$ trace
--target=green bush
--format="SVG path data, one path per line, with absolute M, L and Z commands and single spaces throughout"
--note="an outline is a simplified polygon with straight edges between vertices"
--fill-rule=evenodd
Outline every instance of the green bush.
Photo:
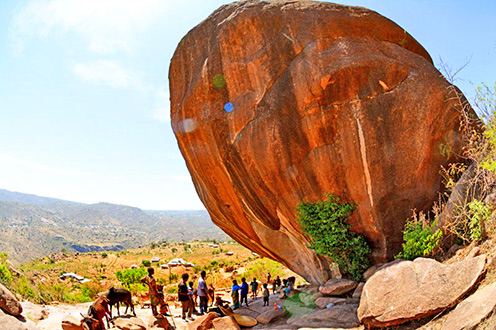
M 363 236 L 349 230 L 351 226 L 347 221 L 356 208 L 355 203 L 340 203 L 338 198 L 330 194 L 326 194 L 327 200 L 323 200 L 315 203 L 307 202 L 301 202 L 297 207 L 298 216 L 297 220 L 301 225 L 302 230 L 310 239 L 309 249 L 314 249 L 317 254 L 327 256 L 332 260 L 337 263 L 341 270 L 347 272 L 357 281 L 359 281 L 363 272 L 370 266 L 370 260 L 368 256 L 371 252 L 371 249 Z
M 4 283 L 2 284 L 10 285 L 12 282 L 12 277 L 10 272 L 6 266 L 2 264 L 0 264 L 0 282 Z
M 416 257 L 429 256 L 438 245 L 442 236 L 442 231 L 439 229 L 435 230 L 436 224 L 435 222 L 429 225 L 422 213 L 420 217 L 414 216 L 411 220 L 409 219 L 405 224 L 403 236 L 404 242 L 402 245 L 403 249 L 395 258 L 401 258 L 411 260 L 415 259 Z
M 468 222 L 468 232 L 464 234 L 469 237 L 471 241 L 478 241 L 482 240 L 485 234 L 484 229 L 486 223 L 490 221 L 490 217 L 492 212 L 492 209 L 482 201 L 474 200 L 472 202 L 468 203 L 468 207 L 470 219 Z
M 144 260 L 143 259 L 142 264 L 144 267 L 149 267 L 151 266 L 151 262 L 148 260 Z
M 130 289 L 132 284 L 138 284 L 142 286 L 140 279 L 148 275 L 147 270 L 144 268 L 137 268 L 135 269 L 127 269 L 122 272 L 120 270 L 116 272 L 116 278 L 121 282 L 123 286 L 129 289 Z

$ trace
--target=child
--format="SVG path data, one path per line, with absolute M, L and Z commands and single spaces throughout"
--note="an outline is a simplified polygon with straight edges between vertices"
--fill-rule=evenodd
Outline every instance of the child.
M 269 306 L 269 292 L 268 288 L 267 283 L 264 283 L 263 286 L 263 302 L 264 302 L 263 306 Z

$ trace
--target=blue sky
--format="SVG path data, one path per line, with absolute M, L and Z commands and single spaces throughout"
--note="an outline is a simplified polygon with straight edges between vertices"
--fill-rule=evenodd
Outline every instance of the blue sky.
M 102 201 L 135 206 L 147 209 L 202 209 L 171 129 L 169 115 L 168 67 L 175 47 L 184 35 L 219 6 L 230 1 L 201 0 L 32 0 L 19 1 L 2 0 L 0 4 L 0 188 L 89 203 Z M 496 1 L 425 1 L 421 0 L 399 1 L 350 1 L 341 3 L 361 6 L 374 10 L 391 19 L 405 29 L 425 47 L 438 67 L 440 59 L 457 69 L 470 58 L 470 63 L 459 75 L 458 85 L 470 99 L 473 95 L 474 86 L 484 82 L 492 86 L 496 80 Z

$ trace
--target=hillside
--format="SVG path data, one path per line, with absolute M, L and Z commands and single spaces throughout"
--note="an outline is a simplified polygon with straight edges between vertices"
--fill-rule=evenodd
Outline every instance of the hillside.
M 135 207 L 105 203 L 87 204 L 0 190 L 0 252 L 7 252 L 11 259 L 20 263 L 55 252 L 66 251 L 82 252 L 111 250 L 116 251 L 145 245 L 153 241 L 177 241 L 199 239 L 227 239 L 226 235 L 211 222 L 208 213 L 202 210 L 182 211 L 144 211 Z

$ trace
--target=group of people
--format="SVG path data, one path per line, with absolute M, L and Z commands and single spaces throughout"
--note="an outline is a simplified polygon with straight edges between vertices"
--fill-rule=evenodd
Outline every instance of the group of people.
M 244 302 L 248 308 L 248 301 L 249 287 L 244 276 L 241 280 L 241 285 L 238 284 L 237 280 L 233 280 L 232 290 L 231 294 L 233 306 L 233 309 L 240 308 Z M 288 293 L 292 291 L 296 280 L 294 276 L 287 279 L 281 280 L 278 275 L 272 282 L 272 287 L 273 293 L 277 293 L 280 289 L 283 294 L 283 298 L 286 298 Z M 263 284 L 261 289 L 263 298 L 264 306 L 269 306 L 269 301 L 270 294 L 269 292 L 268 285 L 271 281 L 271 275 L 272 274 L 268 273 L 266 282 Z M 251 296 L 253 300 L 256 300 L 259 290 L 259 284 L 254 277 L 253 280 L 250 284 L 252 294 Z
M 249 287 L 247 281 L 246 283 L 246 278 L 243 277 L 241 280 L 241 287 L 238 283 L 237 280 L 233 280 L 232 290 L 231 294 L 233 306 L 232 308 L 236 309 L 241 307 L 244 301 L 248 308 L 248 301 Z M 250 284 L 252 291 L 252 298 L 256 299 L 258 292 L 258 288 L 259 284 L 254 277 L 253 280 Z M 264 282 L 262 292 L 263 292 L 264 306 L 269 303 L 269 292 L 267 283 Z M 241 302 L 240 299 L 240 294 L 241 296 Z
M 200 301 L 199 306 L 201 315 L 207 312 L 208 297 L 209 293 L 205 280 L 206 272 L 202 270 L 201 276 L 198 282 L 198 289 L 194 290 L 192 281 L 188 282 L 189 276 L 187 273 L 182 274 L 182 278 L 178 286 L 178 299 L 181 304 L 182 310 L 182 319 L 186 321 L 186 315 L 189 320 L 194 320 L 192 316 L 193 312 L 196 312 L 195 305 L 195 298 L 199 297 Z M 154 267 L 148 267 L 148 275 L 140 280 L 147 285 L 149 289 L 149 299 L 153 315 L 157 317 L 166 316 L 170 316 L 171 314 L 165 301 L 163 291 L 163 285 L 157 284 L 154 275 Z M 160 309 L 156 310 L 158 306 Z
M 186 321 L 189 320 L 194 320 L 192 315 L 196 310 L 196 297 L 199 297 L 199 315 L 207 313 L 209 294 L 209 290 L 206 283 L 206 271 L 201 271 L 198 283 L 198 287 L 195 291 L 192 280 L 188 282 L 190 276 L 186 273 L 182 274 L 180 282 L 178 286 L 178 299 L 181 304 L 182 310 L 182 319 Z M 149 275 L 141 279 L 141 282 L 146 283 L 149 288 L 149 296 L 152 312 L 154 316 L 160 317 L 160 315 L 171 315 L 166 302 L 165 302 L 162 285 L 157 285 L 154 276 L 154 267 L 149 267 L 148 270 Z M 244 276 L 241 280 L 241 285 L 238 285 L 237 280 L 233 280 L 232 290 L 231 294 L 232 300 L 232 309 L 236 309 L 242 307 L 243 301 L 248 308 L 248 297 L 250 286 L 252 294 L 251 296 L 254 301 L 257 298 L 259 290 L 259 283 L 254 277 L 249 286 Z M 272 286 L 273 294 L 280 291 L 284 294 L 283 299 L 293 289 L 295 281 L 295 276 L 282 280 L 278 276 L 272 282 Z M 269 306 L 269 294 L 268 284 L 271 283 L 271 276 L 268 272 L 266 281 L 261 288 L 264 306 Z M 215 305 L 225 308 L 229 308 L 228 302 L 216 297 Z M 159 312 L 156 307 L 160 307 Z

